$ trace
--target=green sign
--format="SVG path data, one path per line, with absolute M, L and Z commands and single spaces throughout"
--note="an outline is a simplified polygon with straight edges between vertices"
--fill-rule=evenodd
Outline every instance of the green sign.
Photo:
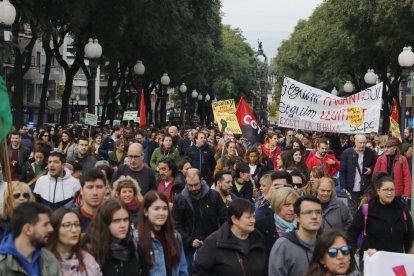
M 93 126 L 97 126 L 98 116 L 94 114 L 88 113 L 86 113 L 85 116 L 85 124 L 88 125 Z
M 123 115 L 123 121 L 135 120 L 135 118 L 137 118 L 138 111 L 125 111 Z
M 140 121 L 140 117 L 135 117 L 134 119 L 134 123 L 139 123 Z

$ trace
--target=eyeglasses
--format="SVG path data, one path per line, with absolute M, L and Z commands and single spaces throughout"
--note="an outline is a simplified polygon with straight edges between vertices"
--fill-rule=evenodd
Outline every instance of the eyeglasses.
M 30 194 L 26 192 L 25 193 L 15 192 L 17 193 L 13 193 L 14 200 L 15 199 L 19 199 L 22 195 L 24 199 L 28 199 L 30 198 Z
M 329 248 L 327 252 L 327 253 L 330 257 L 335 258 L 338 256 L 339 251 L 341 252 L 343 256 L 346 256 L 350 254 L 350 248 L 348 246 L 344 246 L 340 248 Z
M 68 231 L 72 229 L 72 227 L 76 227 L 74 228 L 77 229 L 81 228 L 81 226 L 80 222 L 76 222 L 70 223 L 72 222 L 67 222 L 62 224 L 61 223 L 61 228 L 62 226 L 64 230 Z
M 387 193 L 394 193 L 395 191 L 395 189 L 391 188 L 387 189 L 381 189 L 382 192 Z
M 322 215 L 322 210 L 320 209 L 316 209 L 318 210 L 307 210 L 299 213 L 302 215 L 312 215 L 314 214 L 318 216 Z
M 127 157 L 129 157 L 131 159 L 138 159 L 144 155 L 127 155 Z

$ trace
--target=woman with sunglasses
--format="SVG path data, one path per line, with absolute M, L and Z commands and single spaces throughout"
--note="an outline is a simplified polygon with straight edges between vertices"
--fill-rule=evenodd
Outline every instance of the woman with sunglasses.
M 395 187 L 394 180 L 390 177 L 386 176 L 380 178 L 373 184 L 376 189 L 377 195 L 371 199 L 368 203 L 361 206 L 357 212 L 354 220 L 348 232 L 350 239 L 357 245 L 358 236 L 362 235 L 363 239 L 362 243 L 358 244 L 360 247 L 360 252 L 366 251 L 369 247 L 378 251 L 386 251 L 400 253 L 406 253 L 410 251 L 412 244 L 414 231 L 412 218 L 405 203 L 399 198 L 395 197 Z M 362 260 L 363 254 L 360 257 Z
M 13 214 L 14 209 L 22 203 L 30 201 L 30 202 L 34 202 L 35 198 L 30 188 L 26 183 L 15 181 L 8 184 L 12 186 L 10 187 L 5 186 L 3 194 L 3 207 L 0 222 L 0 241 L 8 234 L 9 234 L 11 230 L 10 225 L 10 220 Z
M 325 234 L 319 236 L 308 268 L 304 275 L 307 276 L 326 276 L 341 275 L 356 276 L 361 274 L 356 269 L 356 262 L 354 256 L 354 252 L 350 246 L 350 242 L 344 234 L 336 230 L 329 230 L 323 233 Z
M 118 275 L 127 276 L 131 276 L 148 275 L 148 270 L 143 255 L 142 251 L 138 248 L 136 240 L 130 225 L 130 216 L 127 208 L 123 202 L 117 199 L 107 199 L 99 208 L 96 214 L 92 220 L 81 244 L 86 246 L 101 268 L 103 276 L 114 276 Z
M 178 233 L 174 229 L 168 200 L 165 194 L 154 191 L 149 191 L 144 197 L 142 210 L 139 215 L 138 228 L 138 243 L 140 247 L 144 252 L 145 260 L 149 268 L 150 275 L 158 276 L 159 275 L 169 275 L 173 276 L 184 275 L 188 275 L 187 264 L 183 248 L 182 240 Z
M 51 219 L 51 223 L 53 230 L 48 239 L 48 244 L 47 248 L 53 253 L 60 263 L 60 275 L 65 276 L 70 276 L 74 275 L 79 276 L 101 276 L 101 271 L 99 266 L 92 255 L 91 255 L 81 248 L 80 243 L 81 232 L 80 219 L 78 213 L 70 209 L 60 208 L 53 212 Z
M 316 197 L 320 200 L 322 204 L 323 216 L 323 223 L 322 227 L 324 230 L 329 229 L 336 229 L 342 231 L 347 231 L 352 223 L 352 216 L 347 205 L 341 200 L 336 197 L 335 187 L 335 183 L 333 179 L 326 177 L 322 177 L 319 181 L 316 188 Z

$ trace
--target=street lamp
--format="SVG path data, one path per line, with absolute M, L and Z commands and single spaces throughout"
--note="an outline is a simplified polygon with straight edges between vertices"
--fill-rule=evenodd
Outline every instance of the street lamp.
M 195 109 L 196 99 L 198 96 L 198 91 L 197 93 L 196 89 L 194 89 L 191 94 L 192 100 L 191 111 L 190 118 L 192 115 L 193 117 L 195 113 Z
M 137 76 L 137 87 L 136 102 L 135 100 L 137 110 L 139 110 L 138 108 L 141 95 L 142 83 L 142 76 L 144 75 L 145 71 L 145 67 L 141 60 L 138 60 L 136 64 L 134 66 L 134 72 Z
M 398 55 L 398 61 L 402 69 L 401 77 L 402 95 L 402 102 L 401 107 L 402 105 L 401 118 L 401 123 L 400 125 L 401 133 L 402 135 L 405 125 L 405 119 L 406 99 L 406 95 L 409 90 L 407 86 L 408 80 L 411 75 L 412 66 L 414 65 L 414 52 L 413 54 L 412 49 L 409 45 L 408 47 L 404 47 L 402 52 Z M 412 179 L 412 183 L 414 183 L 414 166 L 412 166 L 412 170 L 411 175 Z M 414 187 L 412 184 L 411 189 L 411 198 L 414 199 Z M 411 213 L 413 216 L 414 208 L 414 204 L 411 204 Z M 414 146 L 414 139 L 413 144 Z
M 88 43 L 84 46 L 85 57 L 89 59 L 89 66 L 90 70 L 91 78 L 89 81 L 90 88 L 90 92 L 88 95 L 88 111 L 92 113 L 94 113 L 95 105 L 95 83 L 97 72 L 97 71 L 99 64 L 99 58 L 101 57 L 102 53 L 102 48 L 100 44 L 98 43 L 98 39 L 95 39 L 89 38 Z
M 374 69 L 368 69 L 368 70 L 364 77 L 364 80 L 367 85 L 371 86 L 375 84 L 376 84 L 378 78 L 374 71 Z
M 179 88 L 181 95 L 181 113 L 180 115 L 181 125 L 184 125 L 184 121 L 185 101 L 186 97 L 187 87 L 185 84 L 186 83 L 182 83 Z
M 204 110 L 205 112 L 204 116 L 205 118 L 205 123 L 206 125 L 210 125 L 210 116 L 211 104 L 210 106 L 209 102 L 211 98 L 211 97 L 208 92 L 207 95 L 205 97 L 205 102 L 206 106 Z
M 354 86 L 351 81 L 346 81 L 346 83 L 345 83 L 343 88 L 344 92 L 349 94 L 353 92 L 354 90 Z
M 164 73 L 162 77 L 161 78 L 161 83 L 162 87 L 161 92 L 161 112 L 160 116 L 161 126 L 165 126 L 166 120 L 166 96 L 168 89 L 168 87 L 170 83 L 170 79 L 167 73 Z
M 5 30 L 10 27 L 13 23 L 15 19 L 16 15 L 16 11 L 14 6 L 8 1 L 10 0 L 3 0 L 0 4 L 0 57 L 0 75 L 3 75 L 3 64 L 4 60 L 3 56 L 5 45 L 2 43 L 7 40 L 6 39 L 5 34 Z
M 337 87 L 334 87 L 331 92 L 332 95 L 337 96 L 338 96 L 338 92 L 336 88 Z

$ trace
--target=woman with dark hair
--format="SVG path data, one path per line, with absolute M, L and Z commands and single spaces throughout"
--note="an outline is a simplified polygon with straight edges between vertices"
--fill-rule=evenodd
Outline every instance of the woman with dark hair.
M 245 199 L 239 198 L 234 200 L 229 204 L 228 211 L 228 221 L 221 226 L 218 230 L 205 239 L 202 247 L 198 250 L 193 264 L 192 275 L 267 275 L 266 264 L 268 258 L 263 238 L 261 234 L 254 228 L 255 224 L 255 210 L 253 204 Z
M 291 158 L 291 162 L 293 162 L 287 167 L 294 167 L 307 178 L 309 171 L 308 167 L 306 165 L 305 161 L 303 157 L 303 151 L 295 148 L 290 151 Z
M 273 171 L 274 169 L 273 163 L 272 159 L 267 156 L 267 155 L 263 153 L 262 145 L 260 143 L 257 143 L 253 144 L 252 148 L 256 148 L 259 154 L 259 162 L 263 164 L 264 168 L 264 172 Z
M 354 252 L 347 237 L 342 233 L 337 230 L 329 230 L 324 232 L 324 234 L 319 236 L 308 268 L 304 275 L 307 276 L 326 276 L 341 275 L 356 276 L 361 275 L 356 268 L 356 262 L 354 256 Z
M 291 151 L 283 151 L 277 156 L 276 163 L 277 161 L 278 170 L 286 171 L 289 166 L 293 163 L 292 158 L 290 152 Z
M 38 141 L 41 141 L 49 143 L 50 141 L 50 136 L 48 131 L 47 130 L 43 130 L 43 132 L 42 130 L 38 136 Z
M 60 208 L 53 212 L 50 221 L 54 231 L 49 235 L 47 248 L 53 253 L 60 263 L 60 275 L 65 276 L 77 275 L 78 276 L 101 276 L 101 270 L 98 264 L 95 260 L 92 255 L 91 255 L 81 248 L 80 243 L 81 231 L 79 215 L 75 211 L 70 209 Z
M 274 132 L 268 132 L 265 139 L 265 143 L 262 146 L 263 153 L 270 158 L 273 162 L 273 166 L 274 170 L 278 170 L 277 160 L 277 156 L 281 153 L 281 149 L 278 145 L 278 134 Z
M 179 159 L 179 154 L 178 149 L 176 149 L 173 145 L 172 135 L 166 134 L 162 137 L 162 143 L 161 141 L 160 147 L 157 148 L 153 151 L 150 162 L 150 165 L 153 170 L 157 170 L 158 161 L 165 157 L 169 157 L 173 158 L 177 163 Z
M 29 159 L 23 167 L 22 169 L 22 173 L 20 177 L 20 181 L 27 183 L 33 190 L 37 179 L 46 174 L 47 170 L 46 169 L 47 164 L 48 156 L 52 149 L 49 143 L 45 142 L 38 141 L 33 151 L 33 162 Z
M 138 241 L 139 247 L 143 250 L 146 262 L 149 267 L 149 273 L 154 276 L 163 275 L 177 276 L 178 275 L 188 275 L 188 270 L 182 242 L 180 235 L 174 229 L 167 197 L 163 194 L 155 191 L 149 191 L 144 197 L 142 211 L 139 216 L 138 227 Z
M 259 182 L 261 178 L 264 173 L 265 169 L 263 165 L 260 161 L 260 156 L 259 152 L 257 148 L 251 147 L 251 148 L 247 150 L 245 157 L 245 163 L 249 165 L 250 169 L 250 174 L 253 180 L 256 187 L 257 189 L 259 186 Z
M 64 156 L 68 158 L 75 155 L 75 145 L 72 140 L 71 135 L 68 131 L 64 130 L 65 131 L 62 131 L 61 139 L 58 145 L 58 151 L 62 153 Z
M 320 178 L 324 177 L 325 173 L 322 167 L 318 166 L 317 167 L 313 167 L 310 171 L 309 176 L 309 180 L 307 184 L 302 190 L 305 195 L 316 195 L 316 189 Z
M 78 142 L 78 138 L 79 138 L 81 134 L 80 133 L 80 129 L 78 127 L 74 126 L 72 126 L 70 130 L 71 136 L 75 144 L 76 143 Z
M 184 189 L 186 183 L 185 179 L 187 174 L 188 168 L 189 170 L 192 166 L 191 163 L 191 159 L 185 156 L 181 158 L 177 165 L 178 167 L 178 172 L 175 178 L 175 180 L 176 186 L 181 187 Z
M 224 170 L 228 170 L 230 167 L 229 163 L 228 165 L 229 160 L 235 156 L 237 156 L 236 143 L 235 141 L 231 140 L 226 142 L 225 147 L 222 152 L 222 155 L 218 158 L 214 172 L 213 176 L 214 178 L 217 173 L 218 172 Z
M 101 269 L 104 276 L 120 275 L 124 276 L 141 275 L 149 275 L 142 252 L 137 246 L 133 233 L 130 226 L 130 216 L 127 208 L 123 202 L 117 199 L 107 199 L 99 208 L 91 222 L 82 242 L 82 244 L 87 246 L 90 250 L 89 251 L 95 258 Z

